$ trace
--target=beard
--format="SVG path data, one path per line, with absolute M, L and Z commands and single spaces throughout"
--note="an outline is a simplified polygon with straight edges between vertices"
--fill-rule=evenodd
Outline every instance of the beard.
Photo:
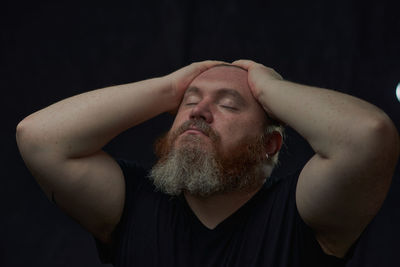
M 155 144 L 155 152 L 159 160 L 153 167 L 150 172 L 149 176 L 157 189 L 169 195 L 175 196 L 179 195 L 184 191 L 196 196 L 207 197 L 212 195 L 238 191 L 245 192 L 252 192 L 261 186 L 269 175 L 271 171 L 266 163 L 266 158 L 263 150 L 265 142 L 265 136 L 263 135 L 240 143 L 228 153 L 221 152 L 221 138 L 207 123 L 202 120 L 191 120 L 186 122 L 175 131 L 169 132 L 165 135 L 157 140 Z M 204 140 L 205 136 L 188 134 L 180 136 L 182 133 L 193 126 L 199 129 L 208 137 L 210 142 Z

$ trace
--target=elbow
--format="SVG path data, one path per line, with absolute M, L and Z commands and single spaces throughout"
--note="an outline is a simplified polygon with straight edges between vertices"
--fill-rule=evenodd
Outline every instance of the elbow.
M 26 124 L 25 119 L 21 121 L 17 124 L 16 131 L 16 138 L 18 144 L 21 140 L 22 140 L 23 136 L 27 129 L 27 128 Z
M 18 147 L 20 147 L 20 146 L 24 140 L 27 132 L 29 132 L 26 121 L 25 120 L 27 119 L 25 119 L 21 121 L 17 124 L 16 131 L 16 139 Z
M 30 150 L 31 145 L 28 143 L 31 143 L 27 141 L 27 133 L 30 131 L 26 128 L 28 128 L 26 124 L 27 124 L 25 120 L 19 122 L 16 128 L 16 141 L 19 152 L 23 159 L 26 160 L 26 155 Z
M 22 156 L 23 156 L 24 153 L 31 151 L 36 147 L 39 142 L 40 138 L 36 133 L 33 121 L 28 117 L 19 122 L 16 128 L 16 139 L 17 145 Z
M 400 143 L 399 134 L 394 124 L 390 118 L 386 114 L 382 114 L 384 115 L 370 121 L 364 128 L 361 136 L 365 137 L 359 139 L 364 143 L 361 145 L 365 146 L 367 144 L 374 151 L 369 151 L 372 153 L 384 154 L 390 158 L 392 158 L 395 163 L 399 155 L 400 147 Z
M 371 131 L 374 138 L 379 138 L 380 140 L 390 144 L 392 146 L 397 148 L 398 150 L 399 144 L 399 134 L 394 124 L 390 118 L 385 114 L 384 118 L 377 119 L 373 122 L 370 128 L 370 132 Z

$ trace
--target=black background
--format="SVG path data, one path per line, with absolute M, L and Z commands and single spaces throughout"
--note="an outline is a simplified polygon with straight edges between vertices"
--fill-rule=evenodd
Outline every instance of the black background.
M 75 222 L 60 211 L 47 200 L 24 165 L 15 144 L 15 128 L 18 122 L 31 113 L 64 98 L 98 88 L 135 81 L 167 74 L 194 61 L 213 59 L 231 61 L 241 58 L 249 58 L 274 68 L 286 79 L 301 83 L 333 89 L 359 97 L 376 105 L 385 111 L 398 127 L 400 120 L 400 104 L 395 97 L 395 89 L 400 80 L 400 14 L 395 1 L 323 1 L 319 0 L 241 1 L 166 1 L 94 2 L 23 1 L 2 2 L 0 10 L 1 36 L 0 72 L 1 102 L 1 162 L 3 171 L 0 188 L 0 266 L 100 266 L 93 239 Z M 400 198 L 399 166 L 397 166 L 391 189 L 382 209 L 364 233 L 348 266 L 399 266 L 400 214 L 398 206 Z M 162 115 L 122 134 L 104 148 L 114 156 L 135 159 L 148 166 L 153 163 L 152 144 L 153 139 L 167 129 L 172 119 L 170 115 Z M 282 175 L 302 166 L 312 154 L 308 144 L 289 128 L 286 144 L 282 153 L 281 165 L 275 172 Z

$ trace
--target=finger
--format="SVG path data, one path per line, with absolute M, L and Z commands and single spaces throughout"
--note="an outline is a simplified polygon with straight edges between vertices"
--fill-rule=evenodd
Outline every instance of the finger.
M 248 69 L 253 65 L 257 63 L 251 60 L 247 60 L 241 59 L 239 60 L 237 60 L 231 63 L 234 65 L 236 65 L 246 69 Z
M 240 60 L 236 60 L 232 62 L 232 64 L 235 63 L 256 63 L 254 61 L 247 59 L 238 59 Z
M 224 61 L 216 60 L 206 60 L 204 61 L 193 62 L 194 64 L 204 66 L 210 67 L 215 65 L 222 64 L 230 64 Z
M 207 66 L 209 68 L 210 68 L 216 65 L 223 64 L 229 64 L 228 62 L 216 60 L 206 60 L 208 61 L 204 61 L 206 67 Z
M 222 64 L 230 64 L 228 63 L 223 61 L 215 60 L 205 60 L 207 61 L 195 62 L 191 65 L 193 66 L 197 69 L 198 69 L 200 73 L 201 73 L 213 67 L 214 66 Z

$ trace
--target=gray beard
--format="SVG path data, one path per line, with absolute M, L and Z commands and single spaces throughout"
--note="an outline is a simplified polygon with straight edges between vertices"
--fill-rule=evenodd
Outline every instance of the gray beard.
M 161 160 L 151 169 L 149 176 L 157 189 L 167 194 L 174 196 L 181 194 L 182 190 L 185 190 L 194 195 L 203 196 L 208 196 L 222 190 L 221 172 L 214 155 L 208 151 L 205 151 L 198 137 L 192 136 L 186 136 L 185 144 L 181 144 L 178 148 L 173 148 L 171 152 L 167 155 L 165 159 Z
M 245 167 L 242 172 L 232 174 L 227 170 L 223 168 L 216 158 L 216 152 L 209 149 L 204 148 L 204 144 L 200 138 L 192 135 L 193 136 L 185 136 L 185 138 L 177 148 L 173 148 L 165 157 L 160 159 L 150 172 L 149 177 L 153 182 L 157 190 L 161 191 L 169 195 L 176 196 L 181 194 L 183 190 L 193 195 L 205 197 L 219 193 L 238 191 L 251 191 L 262 185 L 273 170 L 261 162 L 252 166 Z

